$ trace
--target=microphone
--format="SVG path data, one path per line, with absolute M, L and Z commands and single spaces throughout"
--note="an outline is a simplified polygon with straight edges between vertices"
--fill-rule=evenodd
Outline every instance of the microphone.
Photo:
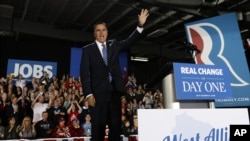
M 184 41 L 183 44 L 184 42 L 184 46 L 185 44 L 187 48 L 192 51 L 196 51 L 197 53 L 201 53 L 201 52 L 197 47 L 197 46 L 189 42 Z

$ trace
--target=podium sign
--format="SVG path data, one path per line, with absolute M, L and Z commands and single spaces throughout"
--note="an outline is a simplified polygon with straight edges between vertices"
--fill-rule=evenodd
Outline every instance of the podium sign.
M 231 87 L 229 77 L 229 72 L 227 68 L 226 67 L 211 65 L 192 64 L 182 63 L 174 63 L 173 65 L 176 94 L 176 99 L 179 100 L 213 100 L 219 98 L 231 98 L 232 96 Z
M 229 141 L 230 135 L 230 125 L 248 125 L 249 121 L 248 112 L 246 108 L 229 108 L 225 109 L 138 109 L 138 133 L 139 141 Z M 234 116 L 238 114 L 240 116 Z

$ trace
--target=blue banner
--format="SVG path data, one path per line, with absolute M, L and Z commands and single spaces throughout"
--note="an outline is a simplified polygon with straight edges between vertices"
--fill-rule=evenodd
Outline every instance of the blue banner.
M 218 65 L 226 65 L 229 70 L 230 76 L 230 84 L 232 87 L 233 98 L 228 98 L 216 99 L 215 104 L 216 107 L 223 107 L 246 106 L 250 106 L 250 76 L 243 45 L 238 25 L 237 18 L 235 13 L 230 13 L 210 18 L 186 24 L 185 25 L 186 32 L 189 42 L 197 46 L 201 53 L 194 53 L 194 58 L 197 64 Z
M 78 78 L 80 75 L 80 65 L 82 53 L 82 48 L 71 48 L 71 53 L 70 68 L 70 76 L 75 76 L 73 77 Z
M 33 76 L 34 77 L 39 78 L 43 75 L 43 71 L 46 71 L 49 75 L 50 79 L 53 75 L 57 75 L 57 63 L 55 62 L 49 62 L 39 61 L 23 60 L 9 59 L 8 62 L 7 71 L 7 75 L 11 74 L 15 76 L 16 77 L 20 74 L 22 75 L 24 79 L 31 80 Z
M 218 66 L 212 65 L 188 64 L 184 63 L 175 63 L 173 64 L 174 72 L 174 76 L 176 91 L 176 96 L 177 100 L 213 100 L 217 98 L 232 98 L 232 93 L 229 78 L 229 73 L 227 67 Z

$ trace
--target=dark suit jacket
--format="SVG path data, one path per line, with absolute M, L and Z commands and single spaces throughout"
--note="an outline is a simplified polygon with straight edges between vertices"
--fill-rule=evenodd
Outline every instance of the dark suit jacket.
M 23 116 L 23 111 L 22 111 L 20 106 L 18 104 L 18 112 L 14 113 L 14 109 L 11 103 L 9 104 L 4 107 L 3 116 L 4 114 L 2 121 L 3 119 L 2 124 L 6 126 L 7 126 L 9 122 L 8 121 L 10 117 L 15 117 L 16 123 L 17 125 L 22 123 L 23 118 L 22 114 Z
M 67 110 L 62 106 L 58 106 L 60 107 L 56 108 L 52 106 L 53 107 L 51 107 L 48 109 L 47 110 L 49 116 L 48 119 L 50 121 L 54 124 L 52 125 L 57 125 L 59 124 L 59 120 L 61 117 L 65 117 L 64 118 L 66 122 L 68 121 L 67 114 Z M 64 116 L 63 116 L 59 114 L 55 114 L 55 111 L 60 112 L 66 113 L 65 114 Z
M 109 72 L 111 73 L 112 77 L 112 83 L 114 88 L 112 89 L 118 94 L 116 95 L 120 97 L 121 95 L 126 93 L 126 90 L 122 76 L 119 61 L 119 53 L 128 49 L 137 41 L 141 34 L 136 30 L 125 40 L 120 41 L 116 40 L 109 40 L 106 42 L 108 58 L 108 66 L 105 65 L 104 61 L 96 43 L 97 42 L 95 42 L 84 47 L 82 51 L 83 51 L 80 69 L 81 80 L 83 85 L 84 95 L 93 94 L 95 97 L 97 103 L 99 101 L 106 102 L 111 100 L 111 96 L 110 92 L 111 92 L 109 79 Z

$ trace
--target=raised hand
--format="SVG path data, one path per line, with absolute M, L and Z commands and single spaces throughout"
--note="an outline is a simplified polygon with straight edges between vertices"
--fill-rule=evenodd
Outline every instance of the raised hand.
M 148 16 L 149 16 L 149 11 L 146 9 L 142 9 L 139 15 L 138 16 L 138 20 L 139 24 L 138 22 L 139 26 L 143 26 L 144 25 L 146 21 Z

